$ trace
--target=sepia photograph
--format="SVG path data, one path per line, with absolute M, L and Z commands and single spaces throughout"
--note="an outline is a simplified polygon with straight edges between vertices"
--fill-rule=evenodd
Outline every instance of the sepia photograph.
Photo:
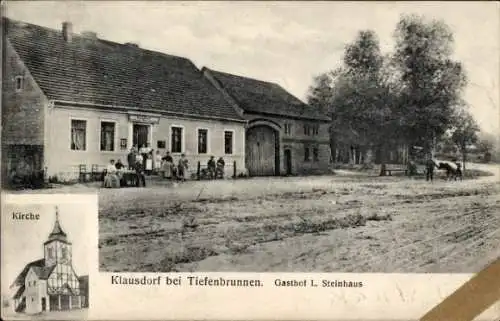
M 2 182 L 4 190 L 16 194 L 61 193 L 99 193 L 99 271 L 104 272 L 205 272 L 476 273 L 500 257 L 499 14 L 496 2 L 226 2 L 13 1 L 3 5 L 2 90 Z M 57 220 L 52 207 L 47 220 L 63 228 L 71 214 L 61 210 Z M 59 302 L 47 294 L 46 311 L 69 306 L 63 294 Z M 20 261 L 16 273 L 33 265 L 33 277 L 40 277 L 46 266 Z M 18 298 L 16 305 L 39 313 L 42 304 L 21 303 Z M 69 304 L 83 305 L 83 298 Z
M 89 249 L 87 237 L 89 227 L 84 216 L 88 214 L 88 208 L 80 203 L 80 210 L 73 205 L 66 204 L 60 205 L 7 203 L 2 205 L 2 320 L 50 320 L 85 319 L 89 305 Z

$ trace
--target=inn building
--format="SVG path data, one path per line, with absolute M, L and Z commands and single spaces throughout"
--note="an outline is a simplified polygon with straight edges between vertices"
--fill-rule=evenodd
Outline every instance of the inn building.
M 119 43 L 101 39 L 93 32 L 74 33 L 71 22 L 64 22 L 60 31 L 4 18 L 4 47 L 2 131 L 2 173 L 4 178 L 20 167 L 28 167 L 32 171 L 44 171 L 46 176 L 64 180 L 76 178 L 82 170 L 88 171 L 106 166 L 111 159 L 127 161 L 126 156 L 132 147 L 147 145 L 163 154 L 169 150 L 176 161 L 183 153 L 188 158 L 191 172 L 196 171 L 197 163 L 205 165 L 211 155 L 224 158 L 226 165 L 226 176 L 243 173 L 258 175 L 300 174 L 327 170 L 329 157 L 327 119 L 276 84 L 228 74 L 207 69 L 199 70 L 189 59 L 144 49 L 133 43 Z
M 11 286 L 15 293 L 12 298 L 12 308 L 18 313 L 23 312 L 29 314 L 34 314 L 46 311 L 54 311 L 78 309 L 88 307 L 88 276 L 78 276 L 75 272 L 72 261 L 72 244 L 63 230 L 60 224 L 58 211 L 56 207 L 56 218 L 52 231 L 43 245 L 44 253 L 44 258 L 28 263 L 19 274 Z

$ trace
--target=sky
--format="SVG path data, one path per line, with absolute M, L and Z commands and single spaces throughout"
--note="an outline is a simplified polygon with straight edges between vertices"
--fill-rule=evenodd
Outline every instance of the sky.
M 499 94 L 499 64 L 500 14 L 498 2 L 275 2 L 268 1 L 248 2 L 207 2 L 146 1 L 142 2 L 96 1 L 61 1 L 53 2 L 9 1 L 6 5 L 6 15 L 11 18 L 60 30 L 62 21 L 72 21 L 74 32 L 89 31 L 97 32 L 99 38 L 120 42 L 135 42 L 144 48 L 189 58 L 200 68 L 204 66 L 217 70 L 278 83 L 300 99 L 305 100 L 314 76 L 340 66 L 345 45 L 354 40 L 358 31 L 372 29 L 378 34 L 383 52 L 390 52 L 394 42 L 393 35 L 396 24 L 402 14 L 416 13 L 431 19 L 441 19 L 452 28 L 455 38 L 455 51 L 454 58 L 464 63 L 470 81 L 464 96 L 471 106 L 472 113 L 483 130 L 492 133 L 500 133 Z
M 94 224 L 88 219 L 97 217 L 97 213 L 89 213 L 97 207 L 92 202 L 82 203 L 30 203 L 25 201 L 24 203 L 19 202 L 2 205 L 2 249 L 1 253 L 2 261 L 2 295 L 10 294 L 10 287 L 17 276 L 28 262 L 44 258 L 43 244 L 47 239 L 53 228 L 55 220 L 55 206 L 59 207 L 59 219 L 62 230 L 67 234 L 68 241 L 72 243 L 72 259 L 75 272 L 79 275 L 88 275 L 90 268 L 89 255 L 91 251 L 90 247 L 94 245 L 89 236 L 94 234 L 91 230 Z M 11 217 L 13 212 L 40 214 L 40 220 L 15 220 Z

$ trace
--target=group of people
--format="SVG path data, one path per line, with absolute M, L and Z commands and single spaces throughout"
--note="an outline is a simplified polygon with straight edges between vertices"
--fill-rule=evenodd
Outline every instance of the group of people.
M 211 156 L 207 163 L 207 166 L 206 175 L 208 179 L 212 179 L 223 178 L 224 176 L 224 172 L 225 162 L 223 158 L 221 156 L 216 162 L 214 156 Z
M 143 145 L 140 149 L 136 146 L 132 147 L 127 156 L 127 167 L 119 160 L 111 160 L 106 169 L 106 173 L 104 177 L 104 187 L 119 187 L 124 171 L 134 171 L 141 176 L 141 180 L 144 180 L 144 175 L 159 175 L 163 178 L 168 179 L 176 179 L 181 181 L 185 181 L 189 166 L 189 162 L 185 154 L 181 154 L 177 162 L 168 150 L 163 156 L 158 150 L 155 151 L 147 145 Z M 225 160 L 221 157 L 216 161 L 214 156 L 210 156 L 206 168 L 202 170 L 201 176 L 211 179 L 222 178 L 224 177 Z

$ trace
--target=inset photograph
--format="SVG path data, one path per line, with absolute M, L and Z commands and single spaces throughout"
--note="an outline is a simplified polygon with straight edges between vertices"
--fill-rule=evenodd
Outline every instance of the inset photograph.
M 2 214 L 2 319 L 18 319 L 86 319 L 89 305 L 89 268 L 87 231 L 88 225 L 85 218 L 86 207 L 72 204 L 42 204 L 36 205 L 14 204 L 5 204 Z

